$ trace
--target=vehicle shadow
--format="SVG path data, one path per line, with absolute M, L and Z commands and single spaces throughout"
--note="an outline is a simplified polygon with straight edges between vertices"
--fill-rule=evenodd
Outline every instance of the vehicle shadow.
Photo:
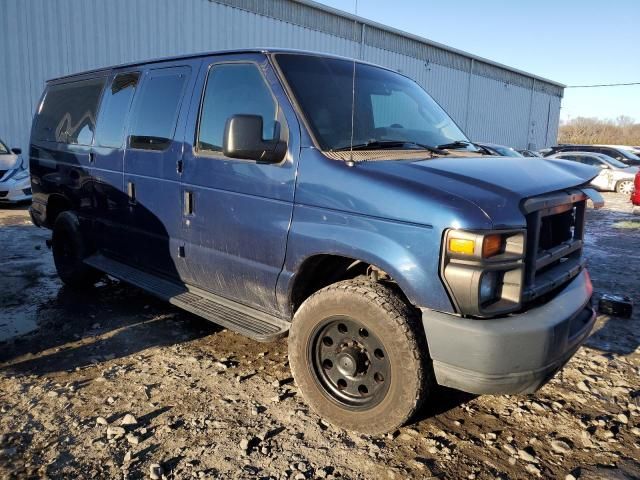
M 478 395 L 473 394 L 446 387 L 437 386 L 428 400 L 415 415 L 411 423 L 419 423 L 425 420 L 428 420 L 451 411 L 475 399 Z
M 37 330 L 0 344 L 0 371 L 16 375 L 42 375 L 56 372 L 69 371 L 136 354 L 149 348 L 187 342 L 218 332 L 222 327 L 180 310 L 122 282 L 108 281 L 100 284 L 94 289 L 80 292 L 62 286 L 55 298 L 40 307 Z

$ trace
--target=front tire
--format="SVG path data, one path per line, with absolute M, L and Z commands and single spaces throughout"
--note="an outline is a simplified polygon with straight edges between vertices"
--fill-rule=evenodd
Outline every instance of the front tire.
M 624 181 L 619 181 L 616 185 L 616 192 L 622 194 L 630 195 L 634 190 L 634 182 L 630 180 L 622 180 Z
M 391 287 L 370 281 L 348 280 L 331 285 L 317 292 L 305 301 L 296 314 L 289 333 L 289 359 L 294 378 L 302 394 L 313 410 L 333 424 L 348 429 L 370 434 L 381 434 L 402 426 L 418 409 L 434 385 L 431 365 L 428 359 L 427 347 L 419 316 Z
M 77 289 L 82 289 L 91 287 L 100 279 L 103 274 L 97 270 L 85 264 L 84 259 L 88 257 L 92 251 L 81 231 L 78 218 L 73 212 L 66 211 L 58 214 L 54 225 L 51 244 L 54 261 L 58 275 L 65 284 Z

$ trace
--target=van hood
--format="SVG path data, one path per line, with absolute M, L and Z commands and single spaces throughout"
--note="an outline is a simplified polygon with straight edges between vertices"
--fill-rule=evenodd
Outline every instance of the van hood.
M 482 210 L 496 228 L 521 224 L 524 218 L 519 208 L 523 199 L 547 193 L 587 184 L 599 173 L 599 169 L 569 161 L 549 160 L 537 158 L 485 157 L 445 157 L 436 159 L 414 161 L 410 162 L 394 161 L 369 162 L 360 165 L 364 168 L 413 186 L 415 190 L 433 188 L 474 204 Z

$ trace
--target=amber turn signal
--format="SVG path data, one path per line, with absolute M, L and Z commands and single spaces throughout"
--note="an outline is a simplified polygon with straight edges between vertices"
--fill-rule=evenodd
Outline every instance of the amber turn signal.
M 482 254 L 483 258 L 488 258 L 500 253 L 501 253 L 503 240 L 502 236 L 498 234 L 492 234 L 484 237 L 483 242 Z
M 450 252 L 455 253 L 467 255 L 473 255 L 475 248 L 475 241 L 470 239 L 454 238 L 450 238 L 448 247 Z

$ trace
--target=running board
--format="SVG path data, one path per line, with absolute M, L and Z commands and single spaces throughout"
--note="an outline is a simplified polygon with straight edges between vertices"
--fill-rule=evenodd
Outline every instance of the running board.
M 134 286 L 138 287 L 176 306 L 208 320 L 261 342 L 267 342 L 275 340 L 285 335 L 289 329 L 290 323 L 284 320 L 247 306 L 188 285 L 181 285 L 161 277 L 143 271 L 99 254 L 95 254 L 84 260 L 86 264 Z

